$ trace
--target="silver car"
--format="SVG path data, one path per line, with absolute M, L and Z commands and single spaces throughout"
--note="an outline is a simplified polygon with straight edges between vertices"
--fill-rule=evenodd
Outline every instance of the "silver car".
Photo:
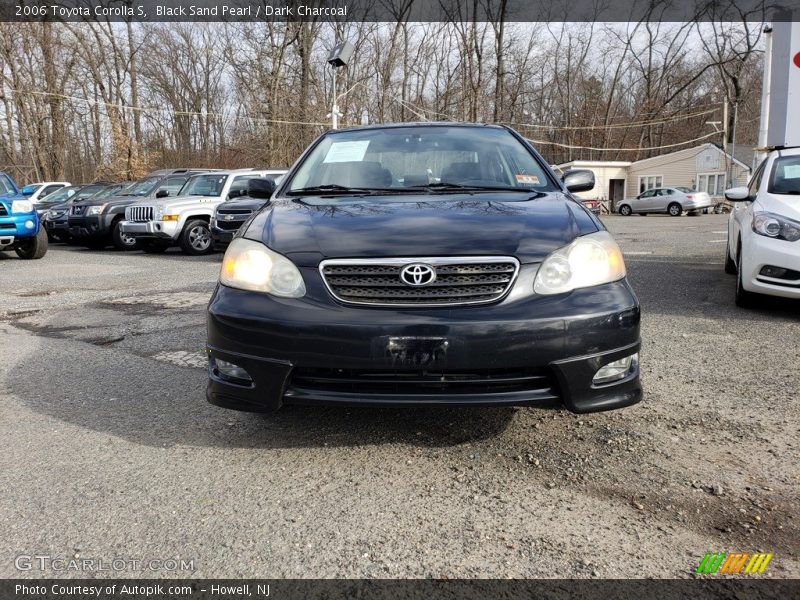
M 626 216 L 633 214 L 666 213 L 672 216 L 681 216 L 684 212 L 699 214 L 706 212 L 714 205 L 709 193 L 696 191 L 686 187 L 663 187 L 647 190 L 634 198 L 623 200 L 618 207 L 619 214 Z

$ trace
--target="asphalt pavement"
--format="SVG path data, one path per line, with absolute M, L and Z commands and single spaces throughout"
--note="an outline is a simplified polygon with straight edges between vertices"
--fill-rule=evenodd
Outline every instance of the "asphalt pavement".
M 644 403 L 621 411 L 579 416 L 563 411 L 528 409 L 357 409 L 292 407 L 268 416 L 238 413 L 207 405 L 204 396 L 204 307 L 215 284 L 221 256 L 187 257 L 174 250 L 159 256 L 54 245 L 41 261 L 21 261 L 12 253 L 0 253 L 0 469 L 4 483 L 0 501 L 0 577 L 106 576 L 455 578 L 460 577 L 692 577 L 705 552 L 774 552 L 764 577 L 800 577 L 798 515 L 800 351 L 800 304 L 772 299 L 750 312 L 733 306 L 734 278 L 724 274 L 725 215 L 654 217 L 604 218 L 625 252 L 630 279 L 642 303 Z M 128 560 L 124 569 L 103 572 L 58 570 L 54 559 Z M 32 555 L 51 559 L 25 562 Z

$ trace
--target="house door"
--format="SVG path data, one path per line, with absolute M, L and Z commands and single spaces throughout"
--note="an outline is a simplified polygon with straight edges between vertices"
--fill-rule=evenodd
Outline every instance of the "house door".
M 625 179 L 610 179 L 609 182 L 608 198 L 610 202 L 610 207 L 612 211 L 616 208 L 618 202 L 624 199 L 625 193 Z

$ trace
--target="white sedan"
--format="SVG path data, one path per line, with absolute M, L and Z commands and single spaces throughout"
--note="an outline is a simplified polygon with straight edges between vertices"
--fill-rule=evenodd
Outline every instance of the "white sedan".
M 771 151 L 756 171 L 748 186 L 729 189 L 725 193 L 726 198 L 735 203 L 729 219 L 725 272 L 737 275 L 736 304 L 742 307 L 752 307 L 757 304 L 759 294 L 763 294 L 800 299 L 800 147 Z

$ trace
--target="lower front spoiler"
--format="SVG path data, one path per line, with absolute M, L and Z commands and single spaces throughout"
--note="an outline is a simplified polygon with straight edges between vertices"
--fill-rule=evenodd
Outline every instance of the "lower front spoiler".
M 226 408 L 255 412 L 272 412 L 287 404 L 358 406 L 532 406 L 544 408 L 564 407 L 574 413 L 589 413 L 626 407 L 640 402 L 642 398 L 638 361 L 624 378 L 609 384 L 597 385 L 592 383 L 593 377 L 602 366 L 638 352 L 641 345 L 637 342 L 611 351 L 552 362 L 544 369 L 552 375 L 553 385 L 542 389 L 504 391 L 481 393 L 423 393 L 403 394 L 401 389 L 391 393 L 361 393 L 306 388 L 292 381 L 292 363 L 225 351 L 208 346 L 209 358 L 207 400 L 212 404 Z M 253 379 L 250 383 L 234 383 L 220 375 L 214 365 L 216 358 L 243 367 Z

